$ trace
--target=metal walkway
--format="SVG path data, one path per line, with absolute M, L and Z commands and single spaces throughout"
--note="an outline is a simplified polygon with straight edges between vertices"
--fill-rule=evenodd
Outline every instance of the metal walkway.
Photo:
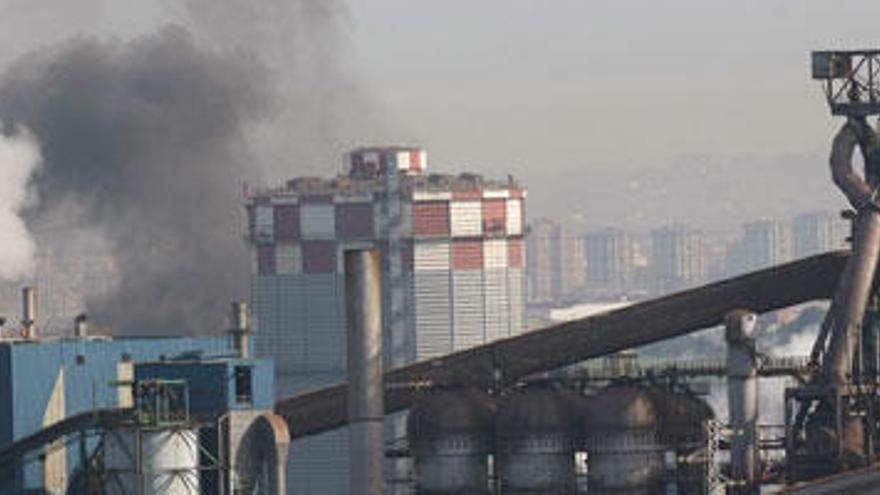
M 682 335 L 721 324 L 725 315 L 735 309 L 746 309 L 760 313 L 811 301 L 828 299 L 834 294 L 838 279 L 848 258 L 848 252 L 840 251 L 811 257 L 629 306 L 621 309 L 553 326 L 386 372 L 386 412 L 391 413 L 408 408 L 419 386 L 450 386 L 471 385 L 481 387 L 513 384 L 532 374 L 552 370 L 593 358 Z M 287 420 L 293 438 L 320 433 L 346 424 L 346 384 L 342 384 L 281 400 L 276 405 L 276 412 Z
M 638 379 L 652 377 L 704 377 L 708 376 L 723 377 L 728 373 L 727 359 L 722 358 L 675 359 L 660 358 L 638 358 L 630 362 L 617 363 L 612 360 L 592 362 L 573 372 L 572 378 L 596 381 L 608 381 L 623 378 L 631 378 Z M 764 377 L 789 376 L 803 376 L 811 370 L 809 356 L 760 356 L 758 364 L 758 375 Z

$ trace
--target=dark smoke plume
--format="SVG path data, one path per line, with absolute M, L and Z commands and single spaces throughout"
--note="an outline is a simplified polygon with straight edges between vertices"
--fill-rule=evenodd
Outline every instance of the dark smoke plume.
M 31 228 L 38 230 L 43 223 L 57 221 L 98 230 L 105 238 L 120 274 L 120 287 L 110 295 L 88 303 L 88 310 L 97 321 L 112 325 L 114 333 L 165 334 L 217 332 L 222 324 L 224 311 L 230 299 L 247 295 L 248 261 L 241 226 L 242 180 L 255 178 L 257 168 L 248 149 L 247 130 L 270 115 L 274 99 L 267 68 L 257 58 L 205 46 L 183 27 L 168 27 L 152 35 L 126 42 L 82 37 L 26 55 L 7 70 L 0 81 L 0 122 L 28 127 L 39 140 L 44 162 L 34 181 L 39 202 L 26 213 Z M 63 230 L 40 241 L 64 244 Z

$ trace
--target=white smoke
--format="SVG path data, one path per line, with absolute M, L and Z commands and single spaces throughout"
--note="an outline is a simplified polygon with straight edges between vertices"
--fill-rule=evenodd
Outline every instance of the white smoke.
M 39 146 L 34 136 L 26 128 L 18 127 L 7 133 L 2 132 L 4 126 L 0 122 L 0 279 L 7 281 L 15 281 L 32 276 L 35 268 L 35 243 L 21 215 L 23 209 L 34 199 L 33 190 L 29 185 L 31 177 L 37 172 L 41 162 L 41 156 Z

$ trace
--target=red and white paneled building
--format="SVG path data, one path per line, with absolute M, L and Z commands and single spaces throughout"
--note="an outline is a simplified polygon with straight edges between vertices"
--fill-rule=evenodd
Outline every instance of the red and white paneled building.
M 390 367 L 445 354 L 520 333 L 525 329 L 524 310 L 525 298 L 524 191 L 514 179 L 490 180 L 475 174 L 449 175 L 427 174 L 427 153 L 414 147 L 361 148 L 346 155 L 341 174 L 331 178 L 296 178 L 279 188 L 247 192 L 246 203 L 253 257 L 252 296 L 258 328 L 254 338 L 257 355 L 275 358 L 279 395 L 291 394 L 345 379 L 345 344 L 343 254 L 346 249 L 376 247 L 382 250 L 387 363 Z M 298 477 L 323 477 L 313 456 L 312 464 L 289 473 L 288 480 L 296 485 Z M 323 493 L 341 493 L 349 491 L 331 479 L 341 466 L 334 465 L 320 484 Z M 338 482 L 343 484 L 347 478 L 342 470 Z

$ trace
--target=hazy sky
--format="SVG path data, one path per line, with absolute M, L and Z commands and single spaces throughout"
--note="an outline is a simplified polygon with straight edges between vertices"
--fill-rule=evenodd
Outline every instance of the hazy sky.
M 826 154 L 836 123 L 829 117 L 819 86 L 808 78 L 810 50 L 877 46 L 877 0 L 838 2 L 811 0 L 746 0 L 734 2 L 691 0 L 624 2 L 617 1 L 533 0 L 348 0 L 346 43 L 352 71 L 375 104 L 376 116 L 359 117 L 382 124 L 383 132 L 364 129 L 365 140 L 386 139 L 426 146 L 432 165 L 449 169 L 478 168 L 494 175 L 514 173 L 532 190 L 530 210 L 536 214 L 574 214 L 594 226 L 615 217 L 614 197 L 631 190 L 635 196 L 659 184 L 633 184 L 642 173 L 664 177 L 664 170 L 718 174 L 743 174 L 734 181 L 756 195 L 729 197 L 728 209 L 714 210 L 710 204 L 694 215 L 694 222 L 705 224 L 719 215 L 733 223 L 759 212 L 786 214 L 808 208 L 844 206 L 827 177 Z M 0 0 L 5 15 L 0 19 L 0 65 L 23 52 L 78 32 L 111 33 L 124 38 L 150 30 L 176 16 L 174 1 L 94 0 L 43 3 L 30 0 Z M 641 227 L 665 220 L 688 220 L 691 203 L 647 207 L 658 215 L 642 214 L 620 220 Z M 778 165 L 793 173 L 775 173 L 771 183 L 761 177 L 761 170 Z M 332 153 L 360 143 L 352 135 Z M 670 172 L 671 202 L 679 195 Z M 762 192 L 783 191 L 783 200 Z M 739 203 L 757 203 L 739 213 Z

